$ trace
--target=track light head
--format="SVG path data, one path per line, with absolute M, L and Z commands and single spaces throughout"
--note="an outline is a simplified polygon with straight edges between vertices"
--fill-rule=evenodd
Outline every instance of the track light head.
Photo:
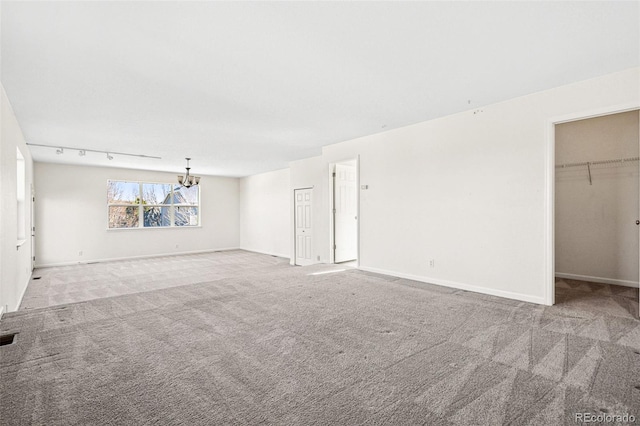
M 63 154 L 64 153 L 64 149 L 63 148 L 59 148 L 56 150 L 56 154 L 59 155 Z
M 113 160 L 113 157 L 108 153 L 106 153 L 106 156 L 108 160 Z

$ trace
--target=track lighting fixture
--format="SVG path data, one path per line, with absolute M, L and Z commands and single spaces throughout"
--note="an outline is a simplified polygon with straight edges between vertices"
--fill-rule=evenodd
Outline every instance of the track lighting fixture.
M 41 144 L 27 143 L 28 146 L 42 147 L 55 149 L 57 155 L 64 154 L 65 149 L 73 151 L 78 151 L 78 155 L 82 157 L 86 156 L 87 152 L 96 153 L 106 154 L 107 160 L 113 160 L 113 155 L 126 156 L 143 158 L 156 159 L 161 159 L 161 157 L 138 154 L 133 154 L 120 152 L 106 151 L 90 149 L 82 148 L 68 147 L 54 146 Z

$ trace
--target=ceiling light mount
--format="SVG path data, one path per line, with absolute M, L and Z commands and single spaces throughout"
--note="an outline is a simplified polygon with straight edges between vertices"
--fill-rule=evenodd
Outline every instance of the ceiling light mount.
M 187 160 L 186 173 L 183 177 L 183 175 L 178 175 L 178 181 L 181 186 L 188 188 L 195 185 L 199 185 L 200 177 L 190 175 L 190 171 L 189 162 L 192 158 L 184 158 Z

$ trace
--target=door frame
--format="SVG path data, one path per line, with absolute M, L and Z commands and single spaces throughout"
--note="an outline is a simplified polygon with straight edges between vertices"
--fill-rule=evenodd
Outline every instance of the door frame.
M 329 223 L 329 264 L 335 264 L 335 233 L 334 212 L 333 214 L 335 200 L 334 193 L 334 179 L 333 174 L 335 170 L 335 166 L 338 164 L 355 160 L 356 166 L 356 214 L 357 218 L 356 235 L 356 247 L 357 252 L 356 267 L 359 268 L 360 264 L 361 251 L 360 250 L 360 226 L 361 222 L 360 201 L 360 156 L 356 155 L 355 157 L 347 158 L 333 162 L 328 164 L 328 203 L 329 207 L 328 211 Z
M 573 113 L 549 118 L 546 123 L 546 142 L 545 165 L 546 170 L 545 177 L 545 222 L 544 226 L 545 232 L 545 263 L 544 304 L 550 306 L 555 304 L 555 187 L 555 126 L 558 124 L 626 112 L 640 109 L 640 101 L 630 103 L 615 105 L 597 109 Z
M 293 233 L 293 241 L 292 245 L 293 251 L 290 264 L 293 266 L 301 266 L 296 263 L 297 257 L 297 249 L 296 226 L 296 191 L 301 190 L 314 190 L 314 186 L 294 188 L 292 192 L 292 200 Z M 313 209 L 313 191 L 312 194 L 312 237 L 312 245 L 315 240 L 314 235 L 313 216 L 314 216 Z

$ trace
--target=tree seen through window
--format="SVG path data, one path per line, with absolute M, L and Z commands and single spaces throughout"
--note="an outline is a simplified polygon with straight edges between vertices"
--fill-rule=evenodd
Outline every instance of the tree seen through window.
M 199 186 L 187 188 L 172 184 L 139 182 L 115 181 L 109 180 L 107 187 L 108 209 L 108 228 L 141 228 L 195 226 L 199 225 Z M 138 220 L 142 216 L 142 221 Z

